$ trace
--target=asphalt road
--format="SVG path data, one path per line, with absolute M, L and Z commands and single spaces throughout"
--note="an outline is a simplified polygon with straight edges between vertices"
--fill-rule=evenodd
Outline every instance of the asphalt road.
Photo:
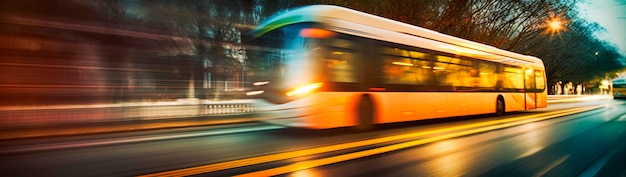
M 501 117 L 473 116 L 383 125 L 370 132 L 355 132 L 348 129 L 338 129 L 319 131 L 306 131 L 259 123 L 248 123 L 113 133 L 5 140 L 0 142 L 0 174 L 7 176 L 191 176 L 268 176 L 275 175 L 298 176 L 626 176 L 626 170 L 626 107 L 625 100 L 597 100 L 584 102 L 554 104 L 545 109 L 507 114 Z

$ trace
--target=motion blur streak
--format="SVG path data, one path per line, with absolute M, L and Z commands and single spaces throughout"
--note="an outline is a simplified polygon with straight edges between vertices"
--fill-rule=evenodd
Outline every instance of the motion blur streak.
M 553 162 L 548 166 L 546 167 L 541 171 L 535 175 L 534 176 L 534 177 L 538 177 L 543 176 L 549 171 L 565 161 L 568 157 L 569 159 L 569 155 L 562 157 L 557 160 Z
M 604 107 L 604 105 L 600 106 L 586 107 L 570 112 L 556 114 L 548 116 L 531 119 L 528 119 L 516 122 L 507 123 L 458 132 L 454 133 L 422 139 L 396 144 L 373 149 L 362 151 L 336 156 L 315 160 L 304 161 L 281 167 L 260 171 L 236 176 L 239 177 L 271 176 L 273 176 L 321 166 L 350 160 L 369 156 L 389 152 L 438 141 L 479 133 L 499 129 L 520 125 L 524 124 L 568 115 Z
M 133 37 L 139 37 L 149 39 L 164 40 L 168 40 L 172 39 L 177 40 L 191 40 L 178 37 L 146 33 L 130 31 L 98 27 L 65 23 L 45 21 L 27 18 L 15 17 L 1 18 L 0 17 L 0 21 L 7 23 L 32 26 L 52 28 L 77 31 L 98 33 L 105 34 L 113 34 L 122 36 Z
M 264 176 L 281 174 L 347 160 L 409 147 L 455 137 L 518 125 L 531 122 L 549 119 L 553 118 L 582 112 L 600 108 L 605 106 L 595 106 L 569 109 L 558 111 L 538 114 L 484 122 L 452 127 L 397 135 L 347 143 L 328 146 L 276 154 L 263 156 L 220 163 L 194 167 L 183 169 L 144 175 L 141 177 L 172 176 L 186 176 L 212 172 L 222 170 L 241 167 L 263 163 L 329 152 L 359 147 L 388 142 L 421 136 L 454 131 L 472 128 L 494 125 L 494 126 L 472 130 L 436 137 L 428 138 L 381 148 L 333 157 L 326 160 L 307 161 L 276 169 L 250 174 L 244 176 Z
M 154 34 L 150 33 L 133 31 L 116 29 L 93 26 L 75 24 L 58 22 L 54 22 L 21 17 L 0 17 L 0 22 L 11 24 L 31 26 L 39 27 L 52 28 L 63 30 L 86 32 L 103 34 L 114 35 L 137 38 L 141 38 L 155 40 L 171 40 L 178 41 L 199 43 L 210 44 L 219 44 L 219 42 L 208 40 L 200 40 L 184 37 L 168 35 Z M 254 48 L 259 46 L 249 46 L 249 48 Z
M 285 94 L 288 96 L 292 96 L 300 94 L 308 93 L 314 90 L 315 89 L 319 88 L 324 84 L 322 83 L 315 83 L 313 84 L 304 86 L 294 89 L 294 90 L 287 93 Z
M 52 150 L 58 149 L 73 148 L 95 146 L 111 145 L 115 144 L 130 143 L 142 142 L 149 141 L 155 141 L 173 139 L 178 139 L 196 137 L 229 134 L 249 132 L 269 130 L 280 129 L 285 127 L 279 126 L 260 126 L 256 127 L 244 129 L 226 130 L 214 131 L 198 133 L 194 133 L 178 135 L 159 136 L 145 137 L 129 138 L 106 140 L 98 140 L 82 142 L 68 143 L 60 143 L 49 145 L 40 145 L 21 147 L 0 150 L 0 154 L 20 153 L 37 151 Z

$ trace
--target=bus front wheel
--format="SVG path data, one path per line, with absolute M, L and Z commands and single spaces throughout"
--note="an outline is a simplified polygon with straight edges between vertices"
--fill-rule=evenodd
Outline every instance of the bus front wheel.
M 357 108 L 356 112 L 357 124 L 354 128 L 358 131 L 362 131 L 369 130 L 373 128 L 374 114 L 374 104 L 370 95 L 363 95 L 360 99 Z

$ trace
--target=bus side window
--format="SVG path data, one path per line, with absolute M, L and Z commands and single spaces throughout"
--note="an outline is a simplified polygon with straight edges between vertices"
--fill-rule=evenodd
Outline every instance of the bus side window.
M 545 79 L 543 73 L 543 71 L 537 70 L 535 72 L 535 78 L 536 86 L 535 88 L 539 91 L 541 91 L 545 89 Z
M 497 81 L 496 69 L 496 65 L 491 63 L 481 62 L 479 63 L 478 64 L 478 83 L 478 87 L 488 88 L 495 89 Z
M 357 44 L 352 41 L 347 40 L 343 39 L 334 38 L 329 40 L 328 44 L 330 45 L 326 50 L 325 63 L 327 78 L 327 80 L 332 82 L 353 83 L 359 82 L 359 71 L 357 65 L 360 59 L 360 55 L 356 51 Z
M 409 59 L 400 58 L 392 57 L 386 57 L 383 61 L 383 70 L 385 83 L 392 84 L 410 84 L 414 83 L 414 80 L 411 80 L 411 75 L 415 74 L 415 72 L 410 70 L 413 65 Z
M 437 61 L 435 64 L 434 68 L 437 79 L 438 85 L 444 86 L 467 87 L 474 87 L 475 85 L 474 79 L 472 76 L 472 70 L 476 70 L 472 66 L 472 61 L 455 57 L 443 56 L 439 55 L 441 56 L 437 56 Z
M 522 73 L 522 69 L 517 67 L 512 67 L 506 66 L 504 67 L 503 78 L 503 83 L 502 87 L 506 89 L 524 89 L 524 77 Z
M 404 58 L 400 58 L 388 56 L 383 59 L 383 71 L 385 83 L 392 84 L 399 84 L 422 85 L 427 85 L 430 81 L 429 73 L 430 69 L 428 65 L 428 61 L 419 60 Z
M 531 69 L 525 69 L 524 72 L 525 85 L 525 89 L 527 89 L 533 91 L 535 90 L 536 83 L 535 82 L 535 75 L 533 70 Z
M 430 61 L 426 60 L 426 54 L 421 52 L 389 47 L 384 47 L 382 50 L 383 65 L 382 72 L 385 83 L 390 84 L 424 85 L 429 85 L 431 82 L 431 72 Z

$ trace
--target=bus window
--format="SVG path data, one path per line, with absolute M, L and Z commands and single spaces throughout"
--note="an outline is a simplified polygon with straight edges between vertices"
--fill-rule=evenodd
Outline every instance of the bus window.
M 497 81 L 496 69 L 496 65 L 494 64 L 484 62 L 480 62 L 478 65 L 478 86 L 481 87 L 495 88 Z
M 437 78 L 439 85 L 446 86 L 469 87 L 474 87 L 473 81 L 473 77 L 472 79 L 471 74 L 472 67 L 454 64 L 446 63 L 436 62 L 434 67 Z
M 383 59 L 383 71 L 385 83 L 390 84 L 399 84 L 422 85 L 428 85 L 431 79 L 430 75 L 431 71 L 428 61 L 405 58 L 392 57 L 388 56 Z
M 513 67 L 504 67 L 504 70 L 503 83 L 502 87 L 506 89 L 524 89 L 524 79 L 522 74 L 522 70 L 521 68 Z
M 415 59 L 422 59 L 426 60 L 427 54 L 422 52 L 415 51 L 402 49 L 389 47 L 383 47 L 382 50 L 382 54 L 387 55 L 391 55 L 401 57 L 407 57 Z
M 441 62 L 457 64 L 461 65 L 470 66 L 472 65 L 472 61 L 455 57 L 443 56 L 439 55 L 438 57 L 437 55 L 437 61 Z
M 525 89 L 534 90 L 536 85 L 535 80 L 535 78 L 534 73 L 532 69 L 527 69 L 524 71 L 525 75 Z
M 327 80 L 331 82 L 335 82 L 354 83 L 358 81 L 356 66 L 356 62 L 358 57 L 357 54 L 343 51 L 330 51 L 326 59 L 326 69 L 328 76 Z
M 316 63 L 311 60 L 303 60 L 302 58 L 306 57 L 306 51 L 310 50 L 310 39 L 305 38 L 300 35 L 301 29 L 310 27 L 312 24 L 302 23 L 290 25 L 274 30 L 268 32 L 251 42 L 260 48 L 250 50 L 250 55 L 257 57 L 261 60 L 259 69 L 257 69 L 257 74 L 254 79 L 259 80 L 270 81 L 269 87 L 276 89 L 290 88 L 302 84 L 313 82 L 315 76 L 307 73 L 313 73 L 311 71 L 320 67 L 310 67 Z
M 536 89 L 540 91 L 545 89 L 545 79 L 542 71 L 537 70 L 536 72 L 535 70 L 535 75 Z
M 346 49 L 356 49 L 358 48 L 358 44 L 357 44 L 353 41 L 348 40 L 344 39 L 336 38 L 332 38 L 328 40 L 328 46 L 333 47 L 341 48 Z
M 475 86 L 474 81 L 471 74 L 473 68 L 471 67 L 472 61 L 467 60 L 454 57 L 444 56 L 437 56 L 437 61 L 434 66 L 434 70 L 438 84 L 439 85 L 444 86 L 467 87 L 471 87 Z
M 426 59 L 426 54 L 421 52 L 414 51 L 410 51 L 410 56 L 413 58 L 422 59 Z
M 398 56 L 406 57 L 410 57 L 410 51 L 402 49 L 397 48 L 385 47 L 384 46 L 382 54 L 383 53 L 384 54 Z
M 357 44 L 353 41 L 342 39 L 334 38 L 328 40 L 328 47 L 325 59 L 325 64 L 327 75 L 327 80 L 331 82 L 354 83 L 359 82 L 358 78 L 359 72 L 357 65 L 359 60 L 359 54 L 352 50 L 357 48 Z

